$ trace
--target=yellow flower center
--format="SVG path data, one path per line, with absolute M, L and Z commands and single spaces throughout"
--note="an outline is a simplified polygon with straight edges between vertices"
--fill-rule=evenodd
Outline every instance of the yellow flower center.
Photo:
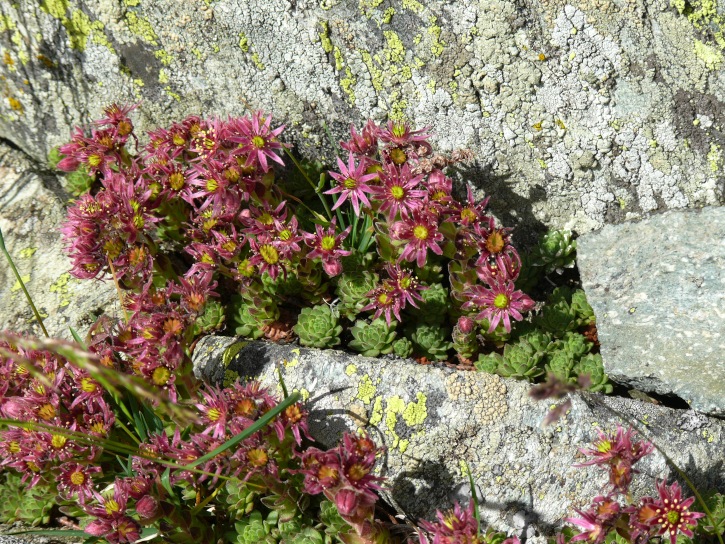
M 105 243 L 103 247 L 105 252 L 109 259 L 114 260 L 119 256 L 123 248 L 123 244 L 117 240 L 110 240 Z
M 344 180 L 343 185 L 345 189 L 350 189 L 348 190 L 354 189 L 357 187 L 358 183 L 355 179 L 351 178 L 348 178 Z
M 509 307 L 510 300 L 508 296 L 500 292 L 494 299 L 493 303 L 496 308 L 501 309 L 505 309 Z
M 666 514 L 667 520 L 668 522 L 673 525 L 677 525 L 680 521 L 680 517 L 681 517 L 680 513 L 676 510 L 671 510 Z
M 264 147 L 266 143 L 265 139 L 258 135 L 252 138 L 251 142 L 254 147 L 258 149 L 260 149 Z
M 133 218 L 133 222 L 134 226 L 138 229 L 142 229 L 145 225 L 145 221 L 142 215 L 138 214 L 135 214 Z
M 171 373 L 167 368 L 163 367 L 157 367 L 152 374 L 152 380 L 155 385 L 160 386 L 165 385 L 170 377 Z
M 334 249 L 336 244 L 335 242 L 335 238 L 333 236 L 327 235 L 322 238 L 321 244 L 321 248 L 324 250 L 329 251 Z
M 279 254 L 275 247 L 269 244 L 263 244 L 259 250 L 260 254 L 266 263 L 273 265 L 277 264 L 279 261 Z
M 108 515 L 111 515 L 115 513 L 120 511 L 120 507 L 118 503 L 113 499 L 108 499 L 105 503 L 105 509 Z
M 429 236 L 429 232 L 428 228 L 422 225 L 418 225 L 414 227 L 413 232 L 414 237 L 420 240 L 426 240 Z
M 16 453 L 20 452 L 20 446 L 18 442 L 16 441 L 11 441 L 8 445 L 8 451 L 11 453 Z
M 401 200 L 404 198 L 405 194 L 405 190 L 400 186 L 396 185 L 391 188 L 390 191 L 391 196 L 396 200 Z
M 368 470 L 360 464 L 354 464 L 349 468 L 348 475 L 352 481 L 357 481 L 361 479 L 368 474 Z
M 229 240 L 222 244 L 222 248 L 226 251 L 230 252 L 230 253 L 235 251 L 237 247 L 237 245 L 233 240 Z
M 84 484 L 86 479 L 85 475 L 80 471 L 78 470 L 73 472 L 70 476 L 70 480 L 73 485 L 79 486 Z
M 501 252 L 505 246 L 505 241 L 501 233 L 497 231 L 493 231 L 487 238 L 485 244 L 486 249 L 491 253 L 494 254 Z
M 97 388 L 96 382 L 92 379 L 88 377 L 81 378 L 81 390 L 85 392 L 90 393 L 95 392 Z
M 251 277 L 254 273 L 255 267 L 250 263 L 249 259 L 244 259 L 238 264 L 237 269 L 238 273 L 244 277 Z
M 98 166 L 101 162 L 101 157 L 98 155 L 93 154 L 95 155 L 90 155 L 88 158 L 88 164 L 94 167 Z
M 407 155 L 403 150 L 399 148 L 394 148 L 396 149 L 391 150 L 390 155 L 391 160 L 394 164 L 399 165 L 404 164 L 407 160 Z
M 55 408 L 50 404 L 44 404 L 38 411 L 38 416 L 47 421 L 51 420 L 56 416 Z
M 207 411 L 207 418 L 211 421 L 217 421 L 221 416 L 221 411 L 215 408 L 212 408 Z
M 284 241 L 291 239 L 292 235 L 291 231 L 289 229 L 285 229 L 279 232 L 279 238 Z
M 475 221 L 476 219 L 476 215 L 474 211 L 470 208 L 464 208 L 461 212 L 461 216 L 462 220 L 469 222 Z
M 185 144 L 186 143 L 185 139 L 179 134 L 177 133 L 173 135 L 172 140 L 173 144 L 177 146 L 181 146 Z
M 387 293 L 383 292 L 378 295 L 377 300 L 381 305 L 386 305 L 390 303 L 391 299 L 389 295 Z
M 180 172 L 173 172 L 169 177 L 169 183 L 172 189 L 176 191 L 180 190 L 184 187 L 185 181 L 184 175 Z
M 401 121 L 396 121 L 393 125 L 392 133 L 394 136 L 399 138 L 404 136 L 406 132 L 406 128 L 405 123 L 399 122 Z
M 259 467 L 265 466 L 268 461 L 268 455 L 264 450 L 257 448 L 258 449 L 253 449 L 248 452 L 248 459 L 250 463 L 254 466 Z
M 125 136 L 131 133 L 133 127 L 131 123 L 127 120 L 123 120 L 118 123 L 117 127 L 117 131 L 120 136 Z
M 234 168 L 228 168 L 224 170 L 223 174 L 225 178 L 226 179 L 231 182 L 236 182 L 239 180 L 240 176 L 240 172 L 238 169 Z
M 218 188 L 218 183 L 215 179 L 211 178 L 207 179 L 205 185 L 208 192 L 213 192 L 217 190 Z
M 53 435 L 52 439 L 51 440 L 51 445 L 56 449 L 60 449 L 64 447 L 67 441 L 67 438 L 61 435 Z

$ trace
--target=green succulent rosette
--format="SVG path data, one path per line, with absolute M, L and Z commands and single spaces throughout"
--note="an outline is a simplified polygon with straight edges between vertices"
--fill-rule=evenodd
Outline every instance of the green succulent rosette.
M 539 243 L 536 258 L 538 266 L 542 267 L 546 274 L 556 271 L 557 273 L 562 274 L 565 268 L 573 268 L 576 261 L 576 242 L 573 238 L 572 232 L 567 230 L 556 230 L 545 233 Z
M 474 364 L 477 370 L 497 375 L 499 367 L 504 364 L 504 360 L 503 356 L 496 352 L 492 352 L 487 354 L 480 354 L 478 360 Z
M 341 342 L 340 336 L 342 332 L 343 328 L 339 323 L 339 317 L 338 313 L 326 304 L 323 304 L 309 308 L 304 308 L 299 315 L 297 324 L 293 328 L 294 332 L 298 335 L 300 342 L 303 346 L 311 347 L 320 349 L 331 348 L 337 345 Z
M 385 319 L 379 317 L 370 323 L 363 320 L 357 320 L 350 330 L 353 338 L 347 346 L 365 356 L 372 357 L 376 357 L 382 354 L 390 354 L 393 350 L 393 346 L 396 336 L 397 321 L 392 320 L 389 326 Z
M 550 357 L 549 361 L 546 365 L 546 370 L 551 373 L 560 381 L 566 383 L 577 383 L 577 375 L 574 369 L 577 362 L 570 354 L 562 350 L 556 352 Z
M 418 308 L 410 306 L 406 308 L 411 316 L 417 321 L 431 325 L 438 325 L 443 323 L 447 320 L 448 314 L 451 308 L 451 303 L 448 289 L 439 283 L 433 283 L 420 293 L 423 300 L 416 302 Z
M 540 364 L 544 356 L 539 352 L 529 343 L 525 341 L 521 341 L 515 344 L 507 344 L 504 349 L 503 358 L 503 362 L 498 368 L 497 373 L 503 377 L 532 380 L 544 374 Z
M 379 276 L 375 273 L 367 271 L 354 271 L 352 272 L 344 272 L 339 277 L 336 289 L 336 294 L 340 301 L 338 305 L 338 309 L 341 315 L 352 321 L 369 302 L 368 293 L 378 286 Z
M 408 358 L 412 355 L 414 350 L 412 342 L 406 337 L 401 337 L 393 342 L 393 352 L 397 357 L 404 358 Z
M 436 360 L 440 361 L 447 360 L 449 350 L 452 349 L 452 342 L 449 341 L 450 335 L 449 329 L 433 324 L 420 323 L 408 329 L 409 335 L 416 352 L 430 360 Z
M 585 326 L 595 323 L 595 318 L 594 311 L 587 301 L 585 293 L 582 289 L 578 289 L 572 293 L 570 307 L 578 319 L 580 326 Z
M 587 375 L 591 381 L 591 385 L 588 388 L 589 391 L 598 392 L 609 394 L 613 391 L 613 385 L 608 381 L 608 377 L 605 372 L 602 359 L 600 354 L 587 354 L 578 361 L 573 369 L 573 373 L 578 376 Z
M 228 307 L 229 320 L 234 327 L 235 333 L 240 336 L 256 339 L 261 337 L 264 333 L 263 328 L 269 325 L 279 319 L 280 313 L 276 303 L 273 299 L 259 295 L 244 294 L 245 296 L 236 295 L 232 297 L 231 302 Z
M 222 304 L 215 300 L 208 300 L 205 305 L 203 313 L 196 318 L 193 327 L 193 332 L 194 336 L 198 336 L 200 334 L 206 334 L 219 329 L 223 326 L 225 319 L 225 310 Z

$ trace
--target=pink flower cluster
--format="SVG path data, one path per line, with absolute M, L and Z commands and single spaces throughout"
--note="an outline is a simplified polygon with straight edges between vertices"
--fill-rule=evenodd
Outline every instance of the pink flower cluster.
M 360 536 L 368 535 L 375 531 L 372 523 L 375 504 L 378 498 L 375 491 L 382 489 L 378 484 L 383 478 L 372 475 L 377 456 L 381 451 L 368 436 L 345 433 L 342 444 L 332 450 L 324 451 L 314 448 L 307 449 L 301 459 L 302 468 L 299 472 L 304 474 L 304 491 L 311 495 L 322 493 L 335 504 L 342 518 L 355 529 Z
M 44 351 L 26 350 L 5 342 L 0 342 L 0 414 L 4 418 L 32 424 L 29 428 L 13 427 L 0 431 L 0 467 L 13 469 L 22 474 L 22 480 L 32 487 L 41 481 L 48 482 L 57 481 L 59 494 L 66 499 L 74 498 L 81 502 L 91 497 L 94 477 L 101 470 L 97 463 L 102 450 L 96 445 L 69 437 L 69 432 L 90 438 L 106 438 L 113 427 L 115 416 L 109 405 L 103 388 L 88 373 L 73 366 L 60 356 Z
M 425 531 L 419 531 L 420 544 L 483 544 L 488 541 L 481 533 L 474 511 L 475 506 L 472 500 L 465 510 L 456 502 L 452 511 L 445 512 L 436 512 L 437 522 L 420 521 L 420 526 Z M 520 544 L 519 538 L 515 536 L 501 540 L 501 544 Z
M 672 544 L 676 544 L 678 533 L 693 537 L 692 529 L 704 514 L 688 510 L 695 500 L 693 496 L 683 500 L 681 488 L 677 482 L 667 485 L 665 481 L 657 483 L 658 498 L 644 497 L 635 504 L 622 506 L 617 498 L 617 494 L 628 496 L 633 473 L 638 472 L 631 467 L 639 460 L 654 450 L 652 443 L 636 439 L 632 429 L 625 430 L 619 425 L 614 433 L 609 434 L 599 431 L 593 448 L 584 448 L 579 451 L 592 459 L 574 466 L 603 466 L 609 470 L 611 490 L 609 494 L 596 497 L 590 507 L 585 510 L 577 510 L 579 517 L 567 518 L 568 521 L 584 529 L 570 541 L 585 541 L 597 544 L 604 542 L 608 534 L 615 530 L 626 537 L 632 543 L 646 542 L 655 536 L 662 535 L 669 538 Z
M 369 293 L 371 303 L 366 309 L 376 309 L 375 318 L 383 314 L 390 323 L 391 314 L 400 319 L 399 311 L 408 303 L 414 304 L 412 290 L 407 295 L 390 287 L 398 282 L 402 264 L 411 263 L 422 269 L 432 255 L 446 255 L 460 271 L 474 271 L 481 283 L 469 282 L 452 295 L 465 301 L 463 309 L 473 311 L 478 321 L 486 320 L 491 333 L 501 323 L 507 331 L 511 331 L 511 319 L 522 320 L 522 313 L 533 308 L 534 302 L 520 291 L 515 290 L 514 283 L 520 272 L 521 261 L 510 240 L 510 230 L 496 226 L 493 218 L 484 213 L 488 200 L 476 203 L 469 186 L 467 204 L 460 203 L 452 195 L 453 183 L 434 162 L 428 159 L 432 152 L 427 128 L 415 132 L 405 123 L 391 121 L 383 128 L 369 120 L 360 135 L 351 127 L 351 140 L 340 143 L 348 153 L 347 164 L 338 158 L 338 171 L 330 173 L 336 185 L 325 194 L 339 195 L 333 208 L 338 208 L 349 200 L 356 215 L 367 214 L 375 218 L 375 231 L 389 237 L 396 250 L 395 267 L 387 266 L 389 279 L 384 279 L 381 287 Z

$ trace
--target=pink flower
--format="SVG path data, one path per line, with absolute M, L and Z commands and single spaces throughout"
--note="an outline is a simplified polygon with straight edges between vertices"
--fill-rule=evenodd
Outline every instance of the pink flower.
M 371 302 L 360 311 L 375 310 L 374 320 L 384 313 L 389 326 L 392 318 L 391 313 L 401 322 L 400 310 L 405 308 L 408 303 L 417 308 L 415 301 L 423 301 L 420 291 L 425 289 L 413 275 L 411 271 L 401 268 L 398 264 L 392 265 L 388 264 L 385 268 L 390 278 L 385 280 L 382 285 L 369 292 L 366 296 Z
M 263 172 L 269 171 L 270 167 L 268 160 L 269 159 L 283 166 L 284 162 L 276 152 L 286 147 L 278 141 L 278 136 L 283 132 L 285 125 L 272 129 L 270 128 L 272 116 L 268 116 L 264 120 L 262 111 L 258 111 L 253 114 L 251 120 L 247 118 L 240 119 L 234 128 L 242 135 L 229 137 L 230 141 L 239 143 L 239 147 L 233 152 L 238 155 L 246 156 L 245 166 L 259 165 Z
M 368 120 L 360 135 L 357 133 L 353 125 L 350 126 L 351 138 L 348 142 L 341 141 L 340 144 L 342 148 L 351 152 L 359 156 L 364 156 L 373 157 L 377 151 L 377 142 L 380 131 L 380 128 L 372 120 Z
M 400 168 L 391 163 L 386 163 L 383 170 L 380 174 L 380 185 L 371 187 L 371 197 L 380 203 L 379 212 L 387 215 L 389 220 L 394 220 L 399 212 L 402 218 L 408 217 L 412 212 L 421 208 L 423 198 L 427 195 L 426 191 L 417 188 L 423 177 L 422 175 L 413 176 L 407 163 Z
M 427 214 L 414 212 L 411 216 L 392 225 L 390 230 L 391 238 L 404 242 L 404 248 L 398 260 L 415 261 L 420 269 L 425 265 L 428 249 L 440 256 L 443 252 L 438 243 L 444 240 L 444 236 L 438 230 L 438 223 L 436 218 Z
M 696 501 L 693 496 L 682 501 L 682 491 L 678 483 L 674 481 L 669 487 L 664 480 L 657 484 L 659 500 L 655 499 L 647 500 L 639 511 L 635 523 L 652 528 L 659 525 L 658 535 L 669 536 L 671 544 L 676 544 L 678 532 L 691 538 L 694 536 L 691 527 L 698 525 L 697 519 L 702 518 L 705 514 L 698 512 L 690 512 L 689 507 Z
M 330 171 L 330 176 L 338 182 L 337 186 L 329 190 L 324 192 L 324 194 L 340 194 L 340 196 L 332 208 L 334 210 L 341 206 L 349 197 L 356 215 L 359 215 L 361 203 L 370 208 L 370 203 L 366 195 L 372 190 L 366 183 L 377 178 L 377 174 L 365 174 L 366 160 L 361 160 L 359 164 L 355 167 L 355 157 L 350 150 L 347 167 L 339 157 L 337 161 L 340 173 Z
M 533 300 L 521 291 L 516 291 L 513 281 L 497 277 L 488 277 L 489 288 L 478 285 L 471 286 L 465 293 L 468 299 L 463 305 L 463 309 L 475 308 L 482 309 L 476 317 L 477 320 L 487 319 L 489 323 L 489 332 L 493 332 L 501 321 L 507 332 L 511 332 L 511 318 L 519 321 L 523 319 L 522 312 L 532 310 L 535 304 Z
M 313 259 L 319 257 L 322 259 L 323 268 L 330 277 L 334 277 L 342 272 L 342 268 L 341 257 L 350 255 L 351 251 L 341 249 L 342 240 L 346 238 L 351 230 L 350 226 L 338 235 L 335 235 L 336 225 L 336 218 L 333 218 L 328 228 L 323 230 L 321 225 L 316 225 L 316 234 L 308 233 L 304 234 L 305 241 L 312 250 L 308 255 L 308 258 Z
M 453 510 L 445 513 L 440 511 L 436 512 L 437 522 L 431 522 L 422 520 L 419 525 L 433 537 L 429 541 L 429 536 L 419 531 L 420 540 L 421 544 L 478 544 L 483 541 L 478 537 L 479 529 L 474 510 L 474 504 L 472 500 L 465 510 L 455 502 Z

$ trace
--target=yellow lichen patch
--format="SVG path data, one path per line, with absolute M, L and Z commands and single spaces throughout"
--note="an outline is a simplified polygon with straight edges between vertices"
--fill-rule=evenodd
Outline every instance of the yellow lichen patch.
M 377 425 L 381 423 L 383 418 L 382 397 L 378 395 L 375 399 L 373 406 L 372 413 L 370 417 L 369 424 L 373 426 Z
M 29 258 L 33 256 L 38 249 L 37 247 L 31 247 L 23 249 L 19 253 L 20 257 L 23 258 Z
M 440 39 L 442 32 L 441 27 L 435 24 L 437 21 L 437 17 L 431 15 L 429 18 L 429 25 L 427 29 L 427 33 L 431 38 L 431 52 L 434 56 L 439 57 L 442 53 L 446 44 Z
M 718 144 L 711 143 L 709 151 L 707 155 L 707 159 L 712 172 L 716 172 L 722 168 L 723 164 L 723 157 L 722 153 L 721 148 Z
M 287 360 L 283 360 L 282 363 L 283 364 L 285 368 L 290 368 L 298 366 L 299 362 L 298 358 L 296 357 L 289 361 Z
M 261 62 L 260 58 L 257 52 L 254 52 L 250 57 L 252 61 L 259 70 L 263 70 L 265 69 L 265 65 Z
M 403 412 L 403 418 L 408 426 L 421 425 L 427 417 L 427 409 L 426 405 L 427 399 L 423 393 L 419 392 L 416 395 L 417 401 L 408 403 Z
M 373 383 L 369 375 L 367 373 L 360 381 L 358 388 L 357 398 L 363 401 L 364 405 L 369 405 L 376 393 L 377 388 Z
M 223 354 L 222 359 L 223 364 L 225 368 L 229 366 L 239 351 L 250 343 L 247 341 L 241 341 L 233 344 L 226 348 Z
M 329 21 L 321 21 L 319 22 L 321 30 L 318 34 L 324 51 L 329 54 L 333 51 L 333 45 L 330 36 Z
M 389 62 L 396 63 L 400 63 L 404 61 L 405 55 L 405 48 L 398 34 L 393 31 L 385 31 L 383 32 L 386 42 L 386 46 L 383 50 L 385 57 Z
M 357 372 L 357 368 L 356 365 L 352 364 L 347 365 L 346 370 L 345 368 L 345 373 L 347 376 L 351 376 L 355 374 Z
M 158 46 L 158 37 L 151 24 L 148 20 L 140 16 L 134 11 L 127 11 L 125 17 L 126 22 L 131 33 L 139 37 L 151 45 Z
M 721 64 L 722 64 L 723 58 L 722 52 L 716 48 L 708 45 L 696 39 L 694 45 L 695 54 L 705 65 L 710 70 L 718 70 Z
M 69 273 L 62 273 L 53 284 L 51 284 L 49 289 L 51 293 L 56 293 L 59 299 L 58 306 L 61 308 L 67 306 L 71 303 L 71 295 L 69 291 L 69 284 L 71 280 L 71 277 Z
M 24 109 L 21 102 L 15 98 L 13 97 L 8 97 L 8 102 L 11 109 L 20 113 L 23 113 Z
M 230 370 L 226 370 L 224 375 L 223 382 L 223 386 L 228 387 L 232 385 L 239 380 L 239 375 L 236 371 Z
M 7 31 L 16 29 L 16 24 L 9 14 L 0 13 L 0 32 L 4 32 Z
M 246 54 L 249 50 L 249 41 L 247 36 L 242 32 L 238 33 L 239 39 L 238 45 L 241 50 Z
M 168 83 L 169 81 L 168 75 L 166 71 L 164 69 L 160 69 L 159 71 L 159 75 L 158 79 L 159 83 L 164 84 Z
M 425 9 L 424 5 L 416 0 L 402 0 L 402 4 L 403 8 L 414 12 L 415 13 L 419 14 Z
M 160 49 L 154 52 L 154 56 L 165 66 L 167 66 L 171 64 L 171 55 L 166 51 L 162 49 Z
M 14 284 L 11 289 L 11 292 L 16 292 L 20 291 L 22 287 L 20 281 L 16 280 Z M 22 281 L 25 285 L 26 284 L 30 281 L 31 277 L 29 274 L 26 274 L 21 276 Z
M 395 12 L 394 8 L 390 7 L 388 8 L 387 8 L 383 14 L 382 21 L 381 19 L 382 24 L 390 24 L 392 20 L 393 16 Z

